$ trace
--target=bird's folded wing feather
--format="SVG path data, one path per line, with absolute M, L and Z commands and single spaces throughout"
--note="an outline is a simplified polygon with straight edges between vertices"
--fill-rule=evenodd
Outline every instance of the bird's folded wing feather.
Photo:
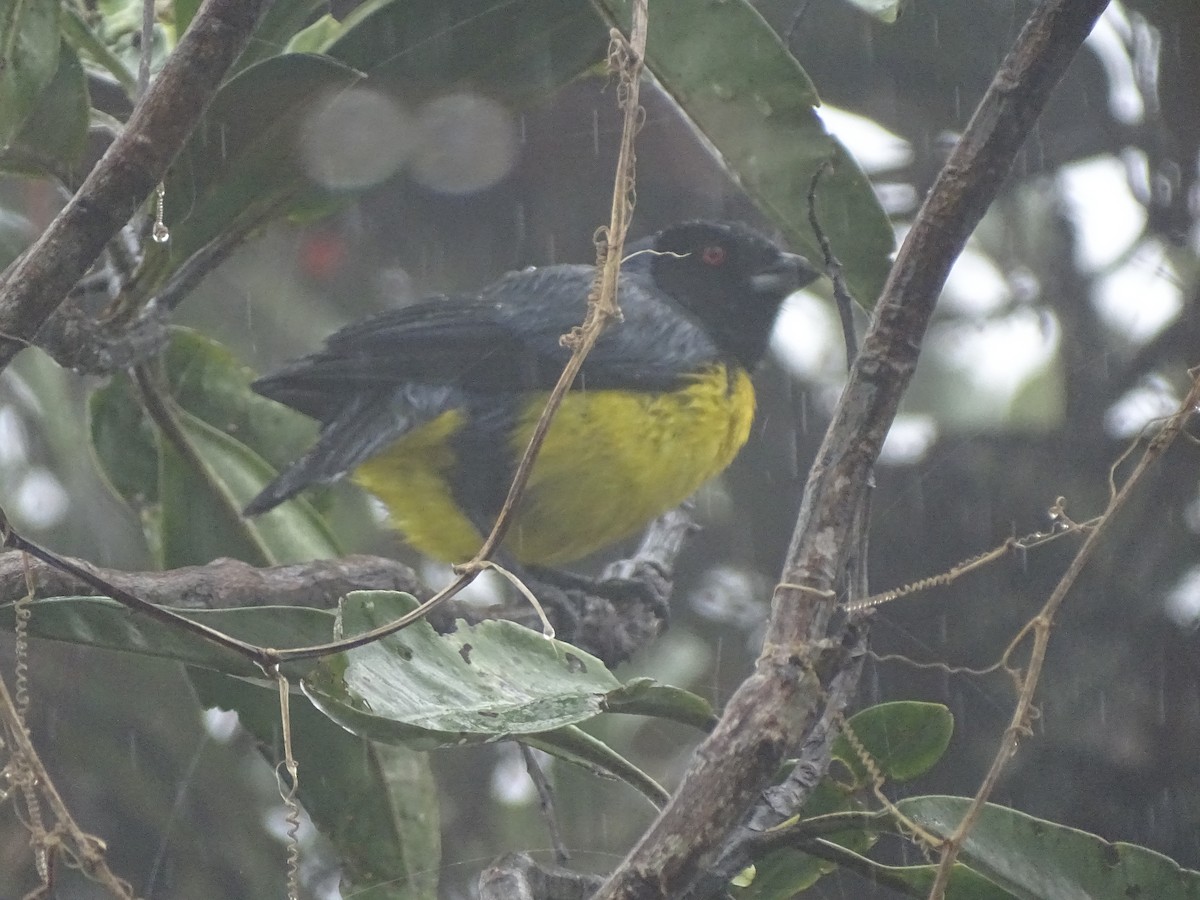
M 585 266 L 556 266 L 513 273 L 499 280 L 477 296 L 441 296 L 382 313 L 345 327 L 328 338 L 323 349 L 255 382 L 254 390 L 327 423 L 342 412 L 352 398 L 414 384 L 453 386 L 477 395 L 546 390 L 554 384 L 571 354 L 560 338 L 583 320 L 593 269 Z M 610 326 L 586 360 L 576 389 L 622 388 L 636 390 L 663 390 L 677 385 L 681 371 L 696 368 L 715 355 L 710 340 L 643 276 L 623 278 L 621 294 L 626 321 Z

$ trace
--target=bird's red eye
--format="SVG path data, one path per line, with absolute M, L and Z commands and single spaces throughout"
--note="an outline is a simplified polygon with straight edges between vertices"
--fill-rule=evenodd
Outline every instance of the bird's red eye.
M 705 264 L 714 267 L 723 265 L 727 258 L 727 253 L 724 247 L 717 245 L 712 245 L 707 247 L 702 251 L 701 258 Z

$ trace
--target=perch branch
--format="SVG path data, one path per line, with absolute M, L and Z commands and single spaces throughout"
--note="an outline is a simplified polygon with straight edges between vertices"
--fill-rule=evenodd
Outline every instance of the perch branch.
M 34 577 L 39 597 L 112 596 L 98 585 L 105 584 L 155 605 L 184 609 L 218 609 L 264 605 L 301 606 L 332 610 L 341 596 L 356 590 L 394 590 L 408 592 L 423 600 L 432 594 L 411 569 L 398 561 L 374 556 L 355 556 L 261 569 L 231 558 L 162 572 L 129 572 L 101 568 L 81 559 L 65 558 L 67 564 L 93 576 L 85 582 L 66 570 L 15 551 L 0 554 L 0 604 L 12 604 L 27 594 L 26 570 Z M 560 637 L 599 657 L 610 667 L 624 661 L 663 631 L 666 599 L 671 591 L 675 558 L 693 524 L 686 514 L 677 510 L 661 516 L 647 531 L 634 557 L 615 563 L 598 583 L 581 578 L 581 587 L 566 598 L 577 611 L 569 622 L 553 606 L 549 612 Z M 485 618 L 505 618 L 536 628 L 527 604 L 491 609 L 451 601 L 429 617 L 438 631 L 449 631 L 460 618 L 472 623 Z M 653 585 L 653 596 L 612 597 L 605 592 L 605 578 Z

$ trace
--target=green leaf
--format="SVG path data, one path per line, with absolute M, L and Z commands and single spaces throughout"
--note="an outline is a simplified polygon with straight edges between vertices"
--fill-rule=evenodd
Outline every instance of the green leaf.
M 176 35 L 176 40 L 184 33 L 191 22 L 200 5 L 200 0 L 174 0 L 173 6 Z M 287 6 L 292 4 L 287 0 L 278 5 Z
M 944 705 L 911 701 L 901 701 L 881 704 L 861 711 L 848 720 L 849 727 L 884 776 L 896 781 L 910 780 L 926 772 L 939 760 L 946 749 L 953 731 L 953 716 Z M 839 760 L 849 768 L 857 786 L 869 784 L 871 779 L 860 757 L 844 732 L 836 740 L 831 751 L 833 758 Z
M 868 309 L 877 299 L 889 270 L 894 243 L 893 231 L 864 174 L 844 147 L 825 130 L 813 107 L 820 103 L 810 79 L 771 28 L 747 0 L 673 0 L 655 7 L 648 29 L 647 66 L 715 148 L 752 199 L 784 231 L 789 240 L 818 264 L 824 259 L 808 220 L 808 195 L 811 177 L 828 160 L 833 167 L 821 178 L 816 200 L 816 215 L 844 269 L 846 280 L 857 301 Z M 630 0 L 596 0 L 627 32 L 630 20 Z
M 964 863 L 1023 900 L 1058 900 L 1065 897 L 1085 897 L 1094 900 L 1127 900 L 1133 896 L 1158 900 L 1198 900 L 1200 896 L 1200 872 L 1184 869 L 1167 857 L 1134 844 L 1107 842 L 1096 835 L 1033 817 L 1002 806 L 987 803 L 976 826 L 967 834 L 960 857 Z M 896 803 L 902 813 L 941 837 L 950 837 L 971 802 L 966 798 L 941 796 L 907 798 Z
M 57 70 L 60 47 L 58 24 L 60 4 L 57 0 L 26 0 L 15 2 L 0 4 L 0 149 L 7 149 L 26 122 Z
M 854 871 L 874 883 L 880 884 L 919 900 L 927 898 L 936 876 L 937 867 L 933 865 L 909 866 L 892 866 L 884 865 L 847 849 L 826 845 L 827 863 Z M 945 896 L 947 900 L 1016 900 L 1015 896 L 999 887 L 977 872 L 965 865 L 956 862 L 952 870 Z
M 520 737 L 520 742 L 598 774 L 617 778 L 640 792 L 657 807 L 664 806 L 671 795 L 648 775 L 605 743 L 574 725 L 568 725 L 551 731 Z
M 609 712 L 658 717 L 672 720 L 708 732 L 715 726 L 717 719 L 712 707 L 704 698 L 683 689 L 659 683 L 650 678 L 635 678 L 607 695 L 604 709 Z
M 590 719 L 602 711 L 606 695 L 621 685 L 599 660 L 576 648 L 510 622 L 494 620 L 472 625 L 460 624 L 456 632 L 440 636 L 423 620 L 386 639 L 323 660 L 304 681 L 305 692 L 329 717 L 356 734 L 386 743 L 406 743 L 422 749 L 493 741 L 504 737 L 542 732 Z M 401 617 L 416 603 L 405 595 L 386 592 L 356 592 L 347 596 L 343 610 L 344 634 L 355 635 Z
M 564 760 L 625 781 L 660 806 L 669 795 L 646 774 L 596 738 L 573 726 L 607 709 L 613 696 L 626 703 L 623 687 L 597 658 L 508 621 L 493 620 L 470 626 L 460 621 L 456 632 L 438 636 L 426 622 L 419 622 L 392 636 L 338 656 L 326 657 L 301 683 L 306 694 L 319 709 L 344 728 L 369 739 L 427 749 L 485 743 L 512 737 Z M 389 592 L 354 592 L 346 598 L 341 612 L 345 635 L 360 633 L 399 618 L 417 605 L 413 597 Z M 633 693 L 654 695 L 661 686 L 639 685 Z
M 149 543 L 158 550 L 160 564 L 168 567 L 203 563 L 222 555 L 255 563 L 299 561 L 340 555 L 340 548 L 324 520 L 304 498 L 248 522 L 241 515 L 242 506 L 312 439 L 316 426 L 304 417 L 253 393 L 248 386 L 254 375 L 217 343 L 185 329 L 173 329 L 170 345 L 162 360 L 167 394 L 174 401 L 179 426 L 199 465 L 168 441 L 160 439 L 143 411 L 137 394 L 126 376 L 117 377 L 90 398 L 91 441 L 105 476 L 115 491 L 141 511 Z M 265 461 L 257 450 L 270 455 Z
M 822 877 L 831 873 L 836 867 L 835 863 L 793 848 L 783 848 L 771 852 L 754 861 L 755 871 L 753 880 L 735 895 L 743 900 L 783 900 L 809 888 Z M 807 820 L 823 816 L 860 810 L 862 805 L 850 797 L 839 787 L 826 779 L 815 787 L 806 802 L 800 818 Z M 865 851 L 875 842 L 875 835 L 863 829 L 849 829 L 824 836 L 827 842 L 858 851 Z
M 131 99 L 137 92 L 136 78 L 124 63 L 108 46 L 73 5 L 65 5 L 61 22 L 63 39 L 79 54 L 109 72 L 121 85 Z
M 91 444 L 102 474 L 112 491 L 140 512 L 158 500 L 159 460 L 154 429 L 144 415 L 131 381 L 126 375 L 112 377 L 109 384 L 93 392 L 88 403 Z
M 102 597 L 65 597 L 33 600 L 30 604 L 29 633 L 38 638 L 165 659 L 242 677 L 262 677 L 262 670 L 244 657 L 192 633 L 131 610 L 116 601 Z M 330 641 L 334 635 L 335 615 L 330 611 L 307 608 L 263 606 L 222 610 L 175 610 L 182 615 L 257 646 L 280 648 L 306 647 Z M 284 674 L 297 678 L 313 666 L 313 662 L 300 661 L 283 665 Z M 11 631 L 15 624 L 12 604 L 0 607 L 0 628 Z
M 159 496 L 162 509 L 161 529 L 164 568 L 203 564 L 224 555 L 254 564 L 278 564 L 339 555 L 335 538 L 319 515 L 305 501 L 262 515 L 251 521 L 242 517 L 241 510 L 274 476 L 276 471 L 246 446 L 180 408 L 175 410 L 176 423 L 195 456 L 184 456 L 172 442 L 160 436 Z
M 177 404 L 212 427 L 233 437 L 277 468 L 293 461 L 298 451 L 311 445 L 318 428 L 311 419 L 253 392 L 249 386 L 256 376 L 252 370 L 238 362 L 232 352 L 222 345 L 194 330 L 176 327 L 171 329 L 171 342 L 163 357 L 163 369 L 171 395 Z
M 472 84 L 516 104 L 545 97 L 602 59 L 608 37 L 588 0 L 413 0 L 402 3 L 388 0 L 366 4 L 349 17 L 339 35 L 321 49 L 329 55 L 384 82 L 405 83 L 410 89 L 425 90 Z
M 297 33 L 289 41 L 285 51 L 289 53 L 322 53 L 339 37 L 345 32 L 346 25 L 329 14 L 325 14 Z M 350 15 L 354 16 L 369 4 L 365 4 Z
M 65 41 L 61 46 L 55 72 L 17 133 L 0 157 L 0 166 L 9 171 L 24 174 L 54 176 L 68 184 L 75 181 L 72 170 L 80 160 L 85 146 L 89 121 L 90 102 L 83 70 L 76 53 Z
M 850 3 L 874 18 L 886 24 L 894 24 L 907 6 L 908 0 L 849 0 Z
M 199 126 L 168 173 L 164 217 L 171 230 L 169 258 L 161 277 L 217 238 L 249 234 L 268 221 L 305 207 L 334 202 L 327 193 L 306 178 L 297 148 L 298 135 L 315 98 L 344 89 L 362 79 L 362 74 L 329 58 L 297 54 L 273 57 L 244 70 L 219 90 Z
M 289 705 L 294 755 L 299 767 L 299 798 L 323 836 L 332 842 L 342 862 L 342 894 L 358 896 L 370 888 L 372 897 L 400 900 L 436 900 L 440 853 L 437 791 L 426 754 L 403 747 L 373 743 L 341 729 L 299 696 L 293 696 Z M 283 757 L 278 690 L 194 668 L 189 674 L 203 705 L 235 710 L 242 725 L 256 737 L 272 766 Z
M 328 8 L 328 0 L 284 0 L 271 4 L 254 32 L 248 45 L 231 70 L 231 76 L 262 60 L 281 54 L 287 46 L 289 41 L 322 9 Z M 178 11 L 179 0 L 175 0 Z

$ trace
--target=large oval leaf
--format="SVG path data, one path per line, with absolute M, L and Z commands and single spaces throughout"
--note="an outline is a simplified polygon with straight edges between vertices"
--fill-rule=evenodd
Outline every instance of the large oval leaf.
M 170 170 L 166 182 L 165 219 L 172 233 L 166 261 L 151 262 L 155 282 L 219 236 L 246 235 L 266 222 L 298 208 L 330 202 L 325 191 L 305 177 L 297 147 L 298 133 L 315 98 L 347 88 L 361 79 L 363 74 L 326 57 L 298 54 L 273 57 L 245 70 L 218 91 L 203 119 Z
M 372 743 L 340 728 L 299 698 L 290 704 L 292 742 L 299 769 L 299 798 L 323 836 L 332 842 L 342 863 L 342 896 L 368 896 L 382 900 L 435 900 L 441 852 L 436 789 L 427 755 L 404 747 Z M 203 705 L 237 711 L 240 723 L 256 737 L 272 765 L 283 757 L 278 691 L 195 668 L 188 672 Z
M 66 184 L 74 183 L 77 174 L 74 169 L 83 152 L 88 130 L 90 102 L 84 72 L 78 57 L 72 48 L 64 42 L 59 51 L 57 65 L 52 77 L 16 133 L 0 155 L 0 167 L 21 174 L 58 177 Z
M 24 0 L 24 2 L 8 2 L 0 5 L 0 149 L 6 148 L 18 133 L 38 103 L 44 90 L 56 73 L 60 48 L 58 25 L 60 6 L 58 0 Z
M 365 3 L 337 29 L 325 28 L 322 52 L 377 79 L 427 91 L 470 85 L 518 104 L 545 97 L 602 59 L 607 37 L 589 0 L 408 0 Z
M 507 736 L 543 732 L 590 719 L 602 711 L 606 695 L 621 685 L 599 660 L 570 645 L 547 639 L 531 630 L 507 621 L 487 621 L 471 626 L 463 624 L 452 634 L 439 635 L 423 621 L 383 640 L 325 660 L 305 678 L 304 691 L 331 719 L 356 733 L 377 741 L 406 743 L 423 749 L 493 741 Z M 412 598 L 388 592 L 359 592 L 348 595 L 343 608 L 343 633 L 353 636 L 396 619 L 412 609 Z
M 646 54 L 648 67 L 721 155 L 726 165 L 761 209 L 813 260 L 820 261 L 823 255 L 808 220 L 808 194 L 812 176 L 825 161 L 833 164 L 821 181 L 815 206 L 819 221 L 844 269 L 847 282 L 857 301 L 869 308 L 877 298 L 888 273 L 894 244 L 893 231 L 865 175 L 844 147 L 826 132 L 813 107 L 820 103 L 810 79 L 770 26 L 747 0 L 673 0 L 651 6 Z M 598 0 L 625 30 L 629 28 L 631 0 Z
M 940 704 L 911 701 L 899 701 L 879 705 L 860 711 L 848 720 L 849 729 L 884 777 L 897 781 L 911 780 L 929 770 L 943 756 L 953 732 L 953 716 L 946 707 Z M 860 755 L 844 732 L 836 740 L 831 751 L 832 756 L 846 765 L 854 776 L 856 787 L 870 783 L 870 776 Z
M 1002 806 L 987 803 L 976 826 L 967 834 L 960 857 L 964 863 L 1023 900 L 1059 900 L 1078 897 L 1093 900 L 1127 900 L 1132 897 L 1160 900 L 1200 900 L 1200 872 L 1184 869 L 1166 856 L 1132 844 L 1106 841 L 1096 835 L 1037 818 Z M 900 811 L 938 836 L 950 837 L 971 802 L 966 797 L 926 796 L 897 801 Z

